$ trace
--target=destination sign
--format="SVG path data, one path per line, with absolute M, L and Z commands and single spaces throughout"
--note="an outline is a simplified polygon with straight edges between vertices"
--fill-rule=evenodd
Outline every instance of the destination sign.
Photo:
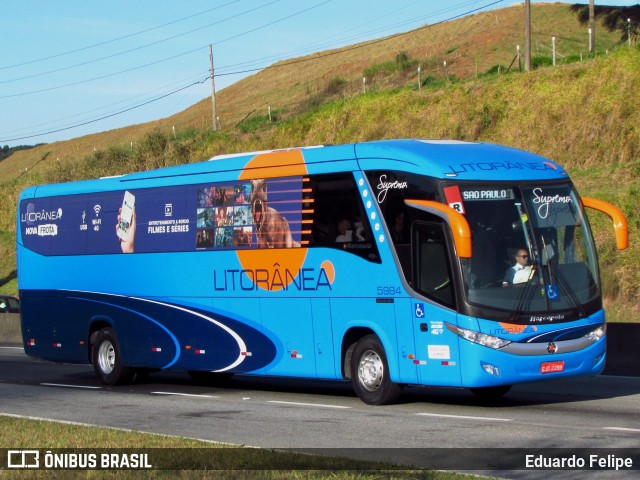
M 464 201 L 484 201 L 507 200 L 511 200 L 515 198 L 513 189 L 510 188 L 506 189 L 479 189 L 461 190 L 462 197 Z

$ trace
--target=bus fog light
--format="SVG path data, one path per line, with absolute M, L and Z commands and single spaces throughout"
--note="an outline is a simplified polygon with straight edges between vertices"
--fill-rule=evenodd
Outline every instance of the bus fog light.
M 486 372 L 491 375 L 500 377 L 500 372 L 499 367 L 492 365 L 487 363 L 481 362 L 481 365 L 485 372 Z
M 603 356 L 603 354 L 599 354 L 601 355 L 596 356 L 594 360 L 593 365 L 594 367 L 602 360 Z

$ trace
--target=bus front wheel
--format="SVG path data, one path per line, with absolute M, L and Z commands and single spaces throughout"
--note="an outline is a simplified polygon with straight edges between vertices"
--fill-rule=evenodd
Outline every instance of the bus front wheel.
M 92 362 L 97 375 L 101 383 L 109 386 L 128 383 L 132 381 L 135 373 L 133 370 L 123 365 L 121 353 L 115 333 L 111 328 L 104 328 L 97 332 L 93 343 L 92 352 Z
M 354 349 L 351 359 L 351 378 L 354 389 L 359 398 L 364 402 L 371 405 L 382 405 L 394 403 L 402 393 L 402 386 L 391 381 L 386 354 L 380 341 L 376 335 L 368 335 L 359 340 Z

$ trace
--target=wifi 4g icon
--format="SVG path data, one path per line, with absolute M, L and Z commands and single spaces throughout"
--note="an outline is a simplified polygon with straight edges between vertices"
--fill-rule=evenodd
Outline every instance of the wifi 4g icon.
M 102 208 L 101 205 L 97 204 L 93 207 L 93 209 L 96 215 L 96 218 L 92 219 L 93 230 L 97 232 L 98 231 L 100 230 L 101 220 L 103 219 L 99 218 L 98 218 L 100 212 Z

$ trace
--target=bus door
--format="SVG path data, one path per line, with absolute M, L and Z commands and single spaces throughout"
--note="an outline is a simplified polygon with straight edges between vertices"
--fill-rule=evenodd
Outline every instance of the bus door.
M 451 264 L 444 223 L 421 221 L 412 225 L 412 288 L 428 300 L 417 298 L 412 299 L 411 312 L 416 348 L 414 362 L 417 366 L 420 383 L 430 385 L 460 385 L 458 337 L 446 328 L 446 323 L 457 325 L 457 314 L 455 310 L 455 292 Z

